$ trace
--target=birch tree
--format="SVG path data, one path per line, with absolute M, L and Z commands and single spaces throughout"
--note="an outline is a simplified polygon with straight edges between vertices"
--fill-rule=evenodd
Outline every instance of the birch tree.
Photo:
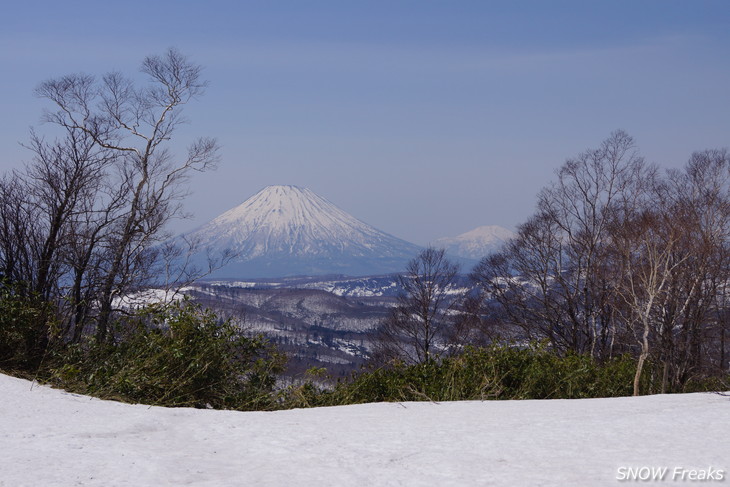
M 622 131 L 616 131 L 596 149 L 588 150 L 569 160 L 557 171 L 557 180 L 539 193 L 536 213 L 518 229 L 517 236 L 497 254 L 483 259 L 473 272 L 472 277 L 488 298 L 496 302 L 505 325 L 520 328 L 531 339 L 548 339 L 557 350 L 591 354 L 596 357 L 612 355 L 615 335 L 611 308 L 612 300 L 608 247 L 610 227 L 614 217 L 614 208 L 618 205 L 640 205 L 646 182 L 654 177 L 655 167 L 646 164 L 639 155 L 632 138 Z
M 185 193 L 182 184 L 192 171 L 201 171 L 211 168 L 217 160 L 218 145 L 213 138 L 200 138 L 189 144 L 186 156 L 176 157 L 170 147 L 170 140 L 184 120 L 181 107 L 202 94 L 206 84 L 201 78 L 201 68 L 172 48 L 161 56 L 149 56 L 142 62 L 141 71 L 148 79 L 148 84 L 141 87 L 119 73 L 110 73 L 99 79 L 86 75 L 72 75 L 44 82 L 37 88 L 37 94 L 51 102 L 55 108 L 46 112 L 45 120 L 69 131 L 81 133 L 96 147 L 113 155 L 115 162 L 114 187 L 121 188 L 124 196 L 121 202 L 111 197 L 119 209 L 111 220 L 105 243 L 105 258 L 98 295 L 97 339 L 106 340 L 114 300 L 141 283 L 146 276 L 144 271 L 149 268 L 149 251 L 166 236 L 162 229 L 170 219 L 180 215 L 179 202 Z

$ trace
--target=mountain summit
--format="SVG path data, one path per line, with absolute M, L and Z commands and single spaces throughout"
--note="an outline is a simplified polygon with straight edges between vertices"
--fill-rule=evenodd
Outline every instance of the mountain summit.
M 438 247 L 444 247 L 451 256 L 459 257 L 478 260 L 490 253 L 496 251 L 508 240 L 514 237 L 514 233 L 509 230 L 499 226 L 492 225 L 478 227 L 455 237 L 448 237 L 437 239 L 433 244 Z
M 279 277 L 296 275 L 346 274 L 351 275 L 370 275 L 402 271 L 407 261 L 417 254 L 419 247 L 381 231 L 357 219 L 309 189 L 286 185 L 267 186 L 238 206 L 184 236 L 198 243 L 201 249 L 214 254 L 228 250 L 236 256 L 229 264 L 215 272 L 216 277 Z

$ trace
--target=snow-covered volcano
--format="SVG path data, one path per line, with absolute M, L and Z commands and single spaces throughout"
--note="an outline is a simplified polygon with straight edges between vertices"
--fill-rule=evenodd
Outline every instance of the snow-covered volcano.
M 514 233 L 509 230 L 499 226 L 492 225 L 478 227 L 455 237 L 448 237 L 437 239 L 433 244 L 438 247 L 444 247 L 451 256 L 454 256 L 478 260 L 492 252 L 496 251 L 508 240 L 514 236 Z
M 197 242 L 201 249 L 215 255 L 227 250 L 236 255 L 230 263 L 213 274 L 217 277 L 278 277 L 296 275 L 342 274 L 353 275 L 370 275 L 402 271 L 407 261 L 417 254 L 419 247 L 381 231 L 357 219 L 309 189 L 289 185 L 283 186 L 267 186 L 240 205 L 228 211 L 184 237 Z

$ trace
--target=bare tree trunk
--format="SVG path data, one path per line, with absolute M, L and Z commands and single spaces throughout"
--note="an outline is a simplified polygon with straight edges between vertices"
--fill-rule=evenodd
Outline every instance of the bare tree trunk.
M 111 267 L 107 273 L 101 289 L 100 304 L 100 310 L 97 322 L 97 340 L 101 342 L 106 341 L 109 322 L 113 309 L 113 296 L 115 284 L 120 273 L 125 253 L 129 250 L 130 245 L 136 233 L 135 228 L 141 224 L 138 218 L 139 206 L 142 193 L 148 181 L 149 173 L 147 166 L 147 157 L 142 162 L 142 177 L 137 185 L 133 198 L 130 205 L 130 212 L 126 219 L 121 238 L 114 252 Z M 148 142 L 148 151 L 151 145 Z
M 640 382 L 644 365 L 649 355 L 649 335 L 650 327 L 648 321 L 644 321 L 644 328 L 642 338 L 642 349 L 638 361 L 635 375 L 633 383 L 633 395 L 636 396 L 640 395 Z

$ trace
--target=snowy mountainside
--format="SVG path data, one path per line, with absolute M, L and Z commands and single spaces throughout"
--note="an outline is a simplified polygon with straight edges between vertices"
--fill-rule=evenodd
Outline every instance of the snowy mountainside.
M 436 247 L 442 247 L 446 249 L 448 255 L 470 259 L 478 260 L 490 253 L 498 250 L 501 245 L 514 236 L 514 233 L 509 230 L 499 226 L 492 225 L 478 227 L 455 237 L 445 237 L 436 240 L 433 245 Z
M 198 283 L 187 289 L 187 294 L 207 308 L 212 309 L 221 317 L 234 319 L 244 330 L 265 336 L 290 358 L 286 373 L 294 376 L 313 366 L 326 368 L 334 376 L 345 376 L 363 363 L 372 347 L 371 334 L 388 314 L 395 301 L 393 297 L 378 296 L 350 297 L 311 287 L 287 287 L 280 282 L 264 281 L 262 287 L 253 282 L 214 282 Z
M 313 366 L 326 368 L 332 376 L 345 376 L 362 364 L 372 350 L 373 333 L 390 312 L 402 290 L 396 274 L 358 278 L 342 276 L 320 276 L 237 280 L 211 279 L 200 281 L 186 288 L 186 293 L 205 306 L 216 311 L 219 316 L 234 319 L 251 332 L 263 334 L 290 357 L 288 371 L 294 375 Z M 471 285 L 466 276 L 458 276 L 453 292 L 467 292 Z
M 201 227 L 178 238 L 196 242 L 199 248 L 206 250 L 197 257 L 202 260 L 205 254 L 219 255 L 229 250 L 235 257 L 225 266 L 214 273 L 215 277 L 274 277 L 298 275 L 340 274 L 355 275 L 370 275 L 400 271 L 419 251 L 420 247 L 381 231 L 359 220 L 308 189 L 295 186 L 268 186 L 238 206 L 224 213 Z

